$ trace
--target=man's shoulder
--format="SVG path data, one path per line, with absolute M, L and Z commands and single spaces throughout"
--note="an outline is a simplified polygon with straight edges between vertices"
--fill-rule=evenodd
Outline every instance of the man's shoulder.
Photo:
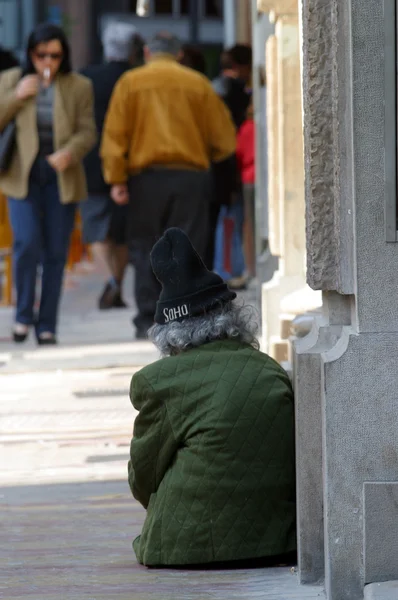
M 202 92 L 208 92 L 212 93 L 213 89 L 211 83 L 207 77 L 203 74 L 190 68 L 183 65 L 177 64 L 177 71 L 180 77 L 186 84 L 189 88 L 198 90 Z
M 131 87 L 138 91 L 145 88 L 145 84 L 162 86 L 167 85 L 173 86 L 177 82 L 184 85 L 188 88 L 200 90 L 213 90 L 207 77 L 197 72 L 174 61 L 165 61 L 155 65 L 152 63 L 138 67 L 123 74 L 121 80 L 127 87 Z
M 147 65 L 140 65 L 129 69 L 124 72 L 120 77 L 120 81 L 127 82 L 134 81 L 148 77 L 148 69 Z

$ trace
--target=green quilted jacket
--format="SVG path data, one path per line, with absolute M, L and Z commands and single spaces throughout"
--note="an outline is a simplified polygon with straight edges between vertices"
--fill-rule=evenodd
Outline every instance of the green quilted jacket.
M 287 374 L 273 359 L 247 345 L 232 341 L 221 341 L 207 344 L 174 357 L 164 358 L 146 367 L 133 376 L 131 388 L 132 403 L 139 412 L 135 422 L 128 469 L 128 479 L 133 496 L 148 510 L 141 535 L 135 539 L 133 545 L 139 562 L 147 566 L 197 564 L 271 556 L 291 551 L 296 548 L 295 527 L 294 410 L 292 389 Z

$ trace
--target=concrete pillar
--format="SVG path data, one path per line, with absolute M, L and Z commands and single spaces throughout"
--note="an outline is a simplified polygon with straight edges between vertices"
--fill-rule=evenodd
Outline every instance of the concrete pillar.
M 49 5 L 58 6 L 61 12 L 62 23 L 67 33 L 70 41 L 73 69 L 79 69 L 87 65 L 90 61 L 91 20 L 91 0 L 86 0 L 83 2 L 80 0 L 50 0 Z
M 363 600 L 364 585 L 398 578 L 397 544 L 398 536 L 398 412 L 397 408 L 398 320 L 397 300 L 398 280 L 398 244 L 386 242 L 386 199 L 390 191 L 390 180 L 396 181 L 396 138 L 391 148 L 385 148 L 390 131 L 395 129 L 395 110 L 391 122 L 386 110 L 389 105 L 395 107 L 396 79 L 394 30 L 388 39 L 389 23 L 394 21 L 394 3 L 369 0 L 302 0 L 304 125 L 307 261 L 307 279 L 310 287 L 323 293 L 323 313 L 316 321 L 310 334 L 294 344 L 294 377 L 296 401 L 298 522 L 300 579 L 309 582 L 324 576 L 328 600 Z
M 262 282 L 270 280 L 275 270 L 275 265 L 271 271 L 268 259 L 269 250 L 268 235 L 268 145 L 266 93 L 264 54 L 268 38 L 274 33 L 274 26 L 270 23 L 268 15 L 257 11 L 257 0 L 252 0 L 252 35 L 253 57 L 253 94 L 254 116 L 256 128 L 256 146 L 255 150 L 256 166 L 255 197 L 256 250 L 257 258 L 257 279 Z M 264 263 L 268 268 L 266 273 L 263 268 Z
M 236 43 L 251 44 L 251 0 L 235 0 L 236 22 Z
M 237 43 L 251 44 L 251 0 L 223 0 L 224 26 L 224 47 L 227 48 L 232 46 Z
M 230 0 L 223 0 L 224 27 L 224 47 L 228 48 L 234 45 L 236 40 L 236 15 L 234 2 Z
M 269 231 L 269 244 L 273 255 L 277 257 L 281 257 L 280 206 L 280 183 L 279 158 L 280 154 L 279 149 L 280 132 L 279 117 L 281 117 L 278 108 L 279 87 L 278 84 L 278 73 L 277 38 L 273 34 L 268 40 L 266 44 L 266 65 L 267 87 L 267 123 L 268 145 L 268 171 L 269 175 L 268 184 L 268 209 Z
M 287 360 L 288 341 L 281 342 L 281 305 L 285 297 L 306 287 L 305 280 L 305 220 L 303 145 L 299 31 L 298 10 L 297 0 L 262 0 L 258 2 L 258 9 L 270 13 L 275 24 L 275 35 L 268 40 L 266 50 L 267 94 L 268 162 L 269 236 L 271 254 L 278 259 L 278 268 L 271 280 L 262 286 L 263 339 L 263 349 L 279 360 Z

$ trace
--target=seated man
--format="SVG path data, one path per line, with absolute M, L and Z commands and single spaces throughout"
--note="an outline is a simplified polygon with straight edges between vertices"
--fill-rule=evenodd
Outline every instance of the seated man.
M 294 415 L 292 388 L 287 374 L 273 359 L 259 351 L 250 307 L 240 307 L 233 302 L 236 296 L 218 275 L 207 270 L 185 233 L 171 227 L 155 245 L 151 254 L 152 268 L 162 287 L 153 326 L 148 334 L 165 357 L 134 374 L 131 390 L 132 403 L 139 412 L 135 422 L 128 469 L 128 478 L 132 494 L 148 510 L 142 532 L 133 544 L 139 562 L 147 566 L 210 565 L 265 558 L 277 564 L 293 557 L 296 546 L 295 517 Z

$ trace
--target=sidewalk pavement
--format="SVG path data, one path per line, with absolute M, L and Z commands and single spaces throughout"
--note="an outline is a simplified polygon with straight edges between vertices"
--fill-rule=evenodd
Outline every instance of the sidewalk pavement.
M 310 600 L 324 597 L 321 587 L 298 587 L 296 572 L 286 568 L 225 571 L 150 570 L 137 564 L 131 545 L 133 539 L 141 530 L 146 511 L 131 497 L 127 482 L 127 461 L 135 414 L 128 395 L 131 376 L 140 367 L 157 358 L 150 342 L 131 342 L 130 311 L 116 311 L 103 321 L 102 313 L 97 315 L 84 291 L 98 292 L 103 283 L 93 275 L 86 279 L 79 291 L 65 293 L 63 323 L 59 336 L 76 345 L 47 349 L 27 348 L 17 354 L 6 342 L 4 353 L 12 355 L 0 369 L 0 556 L 0 598 L 7 600 L 218 600 L 262 598 L 266 600 Z M 85 325 L 85 347 L 78 334 L 79 328 L 68 338 L 68 325 L 79 317 Z M 67 302 L 79 301 L 73 312 Z M 100 335 L 96 328 L 102 328 L 108 333 Z M 105 334 L 113 343 L 107 346 Z

